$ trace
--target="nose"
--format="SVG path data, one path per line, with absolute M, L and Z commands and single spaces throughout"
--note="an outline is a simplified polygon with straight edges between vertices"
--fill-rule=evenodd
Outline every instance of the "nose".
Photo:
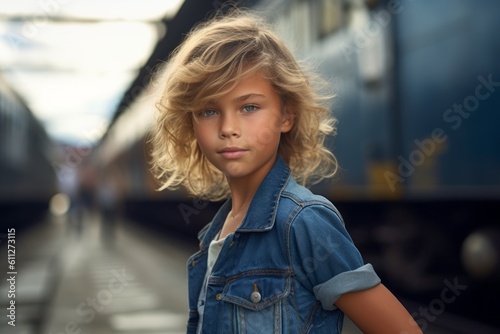
M 240 128 L 238 120 L 236 115 L 232 115 L 229 113 L 223 113 L 222 118 L 221 116 L 219 135 L 220 138 L 224 138 L 239 137 L 240 135 Z

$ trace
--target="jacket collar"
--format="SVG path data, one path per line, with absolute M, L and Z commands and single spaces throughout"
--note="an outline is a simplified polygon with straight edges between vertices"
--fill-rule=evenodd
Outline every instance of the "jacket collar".
M 236 232 L 261 232 L 271 230 L 274 224 L 279 198 L 290 176 L 291 170 L 279 156 L 275 163 L 260 185 L 256 193 L 253 198 L 246 215 L 241 225 L 237 228 Z M 231 197 L 221 207 L 213 219 L 204 236 L 203 233 L 206 229 L 200 231 L 199 237 L 203 243 L 208 244 L 221 229 L 227 215 L 231 209 Z
M 241 225 L 237 228 L 236 232 L 251 232 L 266 231 L 272 229 L 275 219 L 279 199 L 290 175 L 290 169 L 278 155 L 277 160 L 262 182 L 253 198 L 246 215 Z

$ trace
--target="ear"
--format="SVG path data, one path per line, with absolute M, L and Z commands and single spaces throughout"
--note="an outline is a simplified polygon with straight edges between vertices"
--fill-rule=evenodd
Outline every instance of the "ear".
M 293 126 L 294 124 L 294 115 L 287 106 L 284 106 L 283 109 L 283 114 L 281 128 L 281 132 L 284 133 L 289 132 Z

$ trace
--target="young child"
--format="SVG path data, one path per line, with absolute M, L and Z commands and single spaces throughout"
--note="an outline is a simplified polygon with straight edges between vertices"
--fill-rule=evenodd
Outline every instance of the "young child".
M 199 234 L 200 250 L 188 260 L 189 294 L 189 309 L 188 333 L 341 333 L 345 313 L 365 333 L 422 333 L 400 302 L 382 285 L 371 264 L 365 264 L 345 228 L 340 213 L 327 199 L 313 194 L 302 185 L 318 181 L 335 173 L 336 159 L 323 143 L 326 136 L 333 133 L 335 120 L 323 102 L 324 98 L 312 89 L 312 77 L 305 74 L 281 40 L 255 14 L 240 12 L 215 18 L 193 30 L 167 63 L 158 106 L 159 111 L 152 139 L 154 170 L 164 189 L 183 185 L 196 196 L 213 200 L 227 199 L 211 222 Z

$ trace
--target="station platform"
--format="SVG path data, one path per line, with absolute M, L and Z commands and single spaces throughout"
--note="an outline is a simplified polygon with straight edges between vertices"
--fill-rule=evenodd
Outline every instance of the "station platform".
M 67 226 L 64 220 L 53 219 L 41 223 L 20 235 L 16 241 L 16 269 L 15 298 L 8 298 L 8 285 L 5 278 L 0 287 L 0 302 L 4 311 L 11 300 L 15 300 L 15 327 L 8 324 L 9 318 L 4 316 L 0 328 L 0 333 L 45 333 L 49 334 L 72 333 L 106 334 L 111 333 L 185 333 L 187 314 L 187 288 L 185 262 L 196 247 L 173 237 L 162 236 L 158 237 L 136 225 L 122 221 L 114 227 L 113 235 L 104 236 L 99 216 L 87 218 L 80 230 Z M 7 273 L 8 268 L 2 267 L 2 272 Z
M 0 267 L 3 278 L 0 285 L 0 305 L 3 310 L 0 326 L 0 334 L 161 334 L 185 333 L 188 312 L 187 299 L 187 278 L 185 264 L 189 256 L 197 250 L 196 241 L 164 233 L 158 233 L 137 223 L 121 220 L 111 226 L 104 224 L 100 215 L 87 215 L 81 226 L 75 226 L 60 218 L 52 217 L 16 235 L 15 282 L 15 297 L 9 297 L 10 286 L 7 262 L 2 260 Z M 449 327 L 444 327 L 438 322 L 429 324 L 425 333 L 439 334 L 462 333 Z M 357 334 L 361 333 L 347 318 L 343 334 Z M 12 324 L 8 308 L 15 301 L 15 328 Z M 5 235 L 0 246 L 4 259 L 8 258 Z M 460 320 L 444 315 L 443 319 L 460 327 Z M 416 309 L 420 305 L 411 305 Z

